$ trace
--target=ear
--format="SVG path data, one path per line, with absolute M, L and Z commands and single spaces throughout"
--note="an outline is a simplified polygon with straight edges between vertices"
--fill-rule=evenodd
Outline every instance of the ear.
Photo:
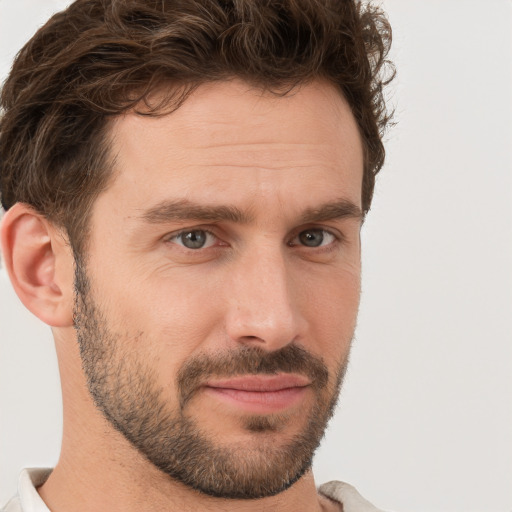
M 62 229 L 58 228 L 28 205 L 23 203 L 17 203 L 5 213 L 1 227 L 1 242 L 5 265 L 16 293 L 24 305 L 41 320 L 52 327 L 68 327 L 73 325 L 73 299 L 74 261 L 72 252 Z

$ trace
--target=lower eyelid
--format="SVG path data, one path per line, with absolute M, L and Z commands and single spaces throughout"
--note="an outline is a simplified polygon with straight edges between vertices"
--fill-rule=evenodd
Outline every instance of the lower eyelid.
M 343 241 L 343 236 L 336 234 L 329 230 L 320 228 L 310 228 L 311 231 L 316 230 L 322 231 L 325 235 L 331 237 L 331 240 L 327 243 L 321 245 L 317 247 L 309 247 L 304 245 L 299 242 L 295 243 L 293 241 L 297 239 L 302 232 L 308 231 L 308 229 L 303 229 L 294 236 L 288 244 L 292 246 L 301 246 L 310 249 L 320 248 L 325 247 L 335 242 Z
M 230 245 L 221 242 L 223 240 L 210 230 L 198 228 L 199 229 L 185 229 L 175 233 L 165 236 L 163 240 L 167 243 L 175 243 L 179 246 L 191 251 L 198 251 L 202 249 L 207 249 L 213 247 L 218 243 L 221 245 Z M 194 231 L 203 231 L 209 237 L 214 239 L 206 242 L 205 246 L 197 249 L 192 249 L 187 247 L 182 243 L 177 243 L 174 241 L 178 240 L 181 235 Z M 312 230 L 320 229 L 326 237 L 330 237 L 329 241 L 315 248 L 319 249 L 325 248 L 337 242 L 343 242 L 345 237 L 341 234 L 334 233 L 328 229 L 316 228 L 309 228 Z M 309 230 L 307 229 L 303 229 L 299 232 L 286 244 L 292 247 L 303 247 L 307 249 L 316 249 L 313 247 L 309 247 L 298 242 L 294 242 L 302 232 Z
M 201 231 L 205 233 L 209 237 L 214 238 L 209 245 L 208 243 L 203 247 L 196 249 L 195 250 L 205 249 L 210 247 L 214 245 L 215 241 L 219 240 L 217 236 L 212 232 L 205 229 L 189 229 L 187 230 L 183 230 L 166 237 L 164 240 L 171 243 L 179 239 L 183 235 L 195 231 Z M 176 244 L 180 246 L 190 250 L 194 250 L 186 247 L 181 242 Z

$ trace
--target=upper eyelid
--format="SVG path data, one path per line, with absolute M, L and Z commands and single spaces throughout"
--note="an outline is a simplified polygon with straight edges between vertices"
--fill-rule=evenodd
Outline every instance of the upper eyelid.
M 346 238 L 344 234 L 339 230 L 331 227 L 312 224 L 311 225 L 301 226 L 293 230 L 287 238 L 286 245 L 287 245 L 301 233 L 308 230 L 319 230 L 324 231 L 330 234 L 338 241 L 344 241 Z M 208 227 L 200 225 L 181 229 L 167 234 L 163 238 L 166 242 L 176 238 L 185 233 L 196 231 L 202 231 L 222 241 L 222 237 L 209 226 Z
M 344 234 L 339 231 L 320 226 L 313 226 L 305 228 L 301 228 L 285 242 L 288 247 L 295 248 L 300 251 L 320 252 L 332 249 L 336 246 L 343 244 L 346 240 Z M 302 244 L 296 241 L 297 237 L 302 233 L 309 230 L 318 230 L 326 232 L 335 239 L 327 244 L 313 247 Z
M 213 236 L 216 238 L 220 238 L 214 231 L 208 228 L 199 226 L 200 227 L 194 227 L 181 229 L 177 231 L 174 231 L 170 233 L 166 233 L 163 238 L 165 240 L 169 240 L 177 237 L 185 233 L 193 232 L 194 231 L 203 231 L 208 234 Z
M 301 233 L 305 231 L 312 230 L 319 230 L 328 233 L 334 237 L 338 240 L 342 241 L 346 238 L 344 234 L 338 229 L 330 227 L 315 225 L 311 225 L 307 226 L 303 226 L 294 230 L 291 239 L 295 238 Z
M 199 254 L 208 250 L 215 249 L 218 242 L 221 238 L 211 231 L 207 229 L 203 228 L 191 228 L 187 229 L 184 229 L 165 235 L 162 239 L 165 244 L 171 243 L 192 254 L 195 253 Z M 205 246 L 196 248 L 192 248 L 186 247 L 183 243 L 179 243 L 175 240 L 179 238 L 182 235 L 195 231 L 202 231 L 212 236 L 215 239 Z

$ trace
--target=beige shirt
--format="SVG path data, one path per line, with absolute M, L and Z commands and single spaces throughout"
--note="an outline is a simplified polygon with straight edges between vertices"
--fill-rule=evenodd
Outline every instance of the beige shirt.
M 44 483 L 51 472 L 51 469 L 24 469 L 20 475 L 18 485 L 18 494 L 5 505 L 0 512 L 50 512 L 48 508 L 39 495 L 36 488 Z M 343 512 L 382 512 L 371 504 L 361 496 L 355 488 L 345 483 L 337 481 L 333 481 L 322 485 L 319 489 L 319 492 L 324 495 L 333 500 L 343 504 Z

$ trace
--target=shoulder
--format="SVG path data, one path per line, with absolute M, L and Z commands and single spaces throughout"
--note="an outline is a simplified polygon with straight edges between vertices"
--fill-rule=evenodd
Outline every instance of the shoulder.
M 26 469 L 21 472 L 18 482 L 18 494 L 13 498 L 2 508 L 0 508 L 0 512 L 50 512 L 39 495 L 36 489 L 45 482 L 52 470 L 47 468 L 41 468 L 39 469 Z
M 384 512 L 377 508 L 359 494 L 356 488 L 346 483 L 338 481 L 331 481 L 322 485 L 318 489 L 320 493 L 329 498 L 342 504 L 344 512 Z

